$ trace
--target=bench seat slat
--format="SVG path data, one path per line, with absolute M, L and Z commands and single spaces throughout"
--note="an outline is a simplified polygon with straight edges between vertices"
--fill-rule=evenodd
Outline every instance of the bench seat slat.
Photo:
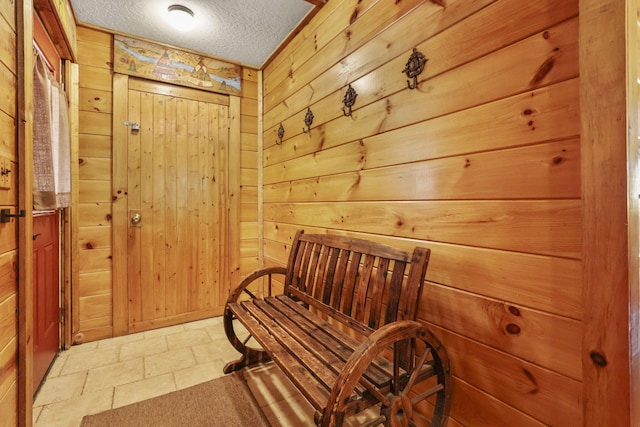
M 293 335 L 303 343 L 308 343 L 309 351 L 316 352 L 318 356 L 338 374 L 339 374 L 348 359 L 360 343 L 334 328 L 329 323 L 310 312 L 302 308 L 294 302 L 287 298 L 276 298 L 272 297 L 263 302 L 255 302 L 257 304 L 270 306 L 279 313 L 273 315 Z M 392 372 L 392 365 L 387 361 L 381 358 L 380 362 L 372 364 L 364 375 L 366 380 L 380 388 L 385 386 L 389 383 Z M 287 302 L 299 307 L 295 309 L 288 306 Z
M 337 329 L 325 320 L 315 315 L 286 296 L 270 297 L 268 300 L 276 299 L 282 303 L 281 307 L 287 307 L 291 312 L 284 312 L 304 324 L 311 325 L 310 328 L 314 328 L 317 332 L 314 338 L 324 343 L 330 350 L 334 352 L 345 361 L 361 343 L 354 338 Z M 393 365 L 388 361 L 384 359 L 379 359 L 371 365 L 365 376 L 369 381 L 381 387 L 388 383 L 393 373 Z
M 243 309 L 258 321 L 266 332 L 272 336 L 277 342 L 280 349 L 284 349 L 294 357 L 297 361 L 291 366 L 285 366 L 284 370 L 288 372 L 291 371 L 295 372 L 299 370 L 298 366 L 302 367 L 302 370 L 310 371 L 313 376 L 317 378 L 316 382 L 318 382 L 328 390 L 331 389 L 337 378 L 337 374 L 328 368 L 322 361 L 315 357 L 312 353 L 308 352 L 302 344 L 289 334 L 290 333 L 279 325 L 251 301 L 241 303 Z
M 297 369 L 288 369 L 288 367 L 300 366 L 297 361 L 286 348 L 280 345 L 258 322 L 254 317 L 236 303 L 230 303 L 227 307 L 233 312 L 238 319 L 247 329 L 251 331 L 252 335 L 264 349 L 270 353 L 272 359 L 302 393 L 315 409 L 323 409 L 328 400 L 330 392 L 325 387 L 320 387 L 320 383 L 310 372 L 303 368 Z

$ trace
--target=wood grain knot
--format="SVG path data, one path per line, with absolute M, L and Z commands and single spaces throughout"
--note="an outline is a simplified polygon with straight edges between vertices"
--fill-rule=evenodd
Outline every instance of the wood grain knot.
M 508 323 L 506 327 L 506 331 L 510 334 L 516 335 L 520 333 L 521 332 L 521 328 L 516 324 L 512 323 Z
M 509 306 L 508 308 L 509 312 L 515 316 L 520 316 L 520 312 L 519 309 L 513 306 Z
M 529 82 L 529 87 L 533 87 L 537 85 L 550 73 L 553 68 L 555 64 L 556 57 L 554 55 L 543 62 Z
M 359 15 L 360 9 L 359 7 L 356 7 L 350 18 L 350 24 L 352 24 L 355 22 Z
M 596 351 L 592 351 L 589 356 L 596 366 L 602 367 L 606 367 L 608 363 L 606 357 L 602 354 Z
M 564 161 L 562 160 L 564 160 L 562 156 L 555 156 L 552 160 L 552 161 L 554 165 L 558 165 Z

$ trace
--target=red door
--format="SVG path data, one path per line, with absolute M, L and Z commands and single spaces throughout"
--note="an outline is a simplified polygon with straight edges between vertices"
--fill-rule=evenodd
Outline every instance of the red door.
M 59 297 L 60 293 L 59 284 L 59 253 L 58 216 L 57 212 L 49 212 L 45 213 L 34 213 L 33 222 L 34 300 L 34 347 L 33 369 L 34 391 L 37 390 L 59 349 L 60 338 Z
M 33 223 L 33 250 L 34 274 L 33 307 L 34 313 L 33 336 L 34 340 L 33 353 L 33 389 L 35 394 L 60 347 L 60 291 L 59 260 L 59 219 L 57 212 L 34 212 Z M 47 65 L 54 74 L 57 81 L 60 81 L 60 67 L 61 61 L 54 45 L 40 20 L 34 11 L 33 19 L 34 39 L 37 48 L 45 58 Z

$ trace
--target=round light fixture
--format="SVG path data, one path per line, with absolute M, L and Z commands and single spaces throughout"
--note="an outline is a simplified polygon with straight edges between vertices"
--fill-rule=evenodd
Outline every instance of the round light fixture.
M 168 7 L 168 15 L 170 24 L 177 29 L 182 31 L 186 31 L 192 28 L 194 24 L 194 14 L 192 10 L 182 5 L 175 4 Z

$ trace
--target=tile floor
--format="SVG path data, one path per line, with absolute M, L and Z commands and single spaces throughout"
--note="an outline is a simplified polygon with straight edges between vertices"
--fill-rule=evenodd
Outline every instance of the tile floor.
M 34 402 L 33 415 L 34 427 L 78 427 L 84 415 L 97 413 L 195 385 L 223 375 L 222 369 L 226 362 L 237 358 L 238 354 L 228 342 L 223 330 L 222 319 L 220 317 L 74 346 L 57 357 Z M 273 426 L 313 426 L 313 409 L 292 385 L 273 364 L 269 363 L 243 370 L 244 374 L 257 401 Z

